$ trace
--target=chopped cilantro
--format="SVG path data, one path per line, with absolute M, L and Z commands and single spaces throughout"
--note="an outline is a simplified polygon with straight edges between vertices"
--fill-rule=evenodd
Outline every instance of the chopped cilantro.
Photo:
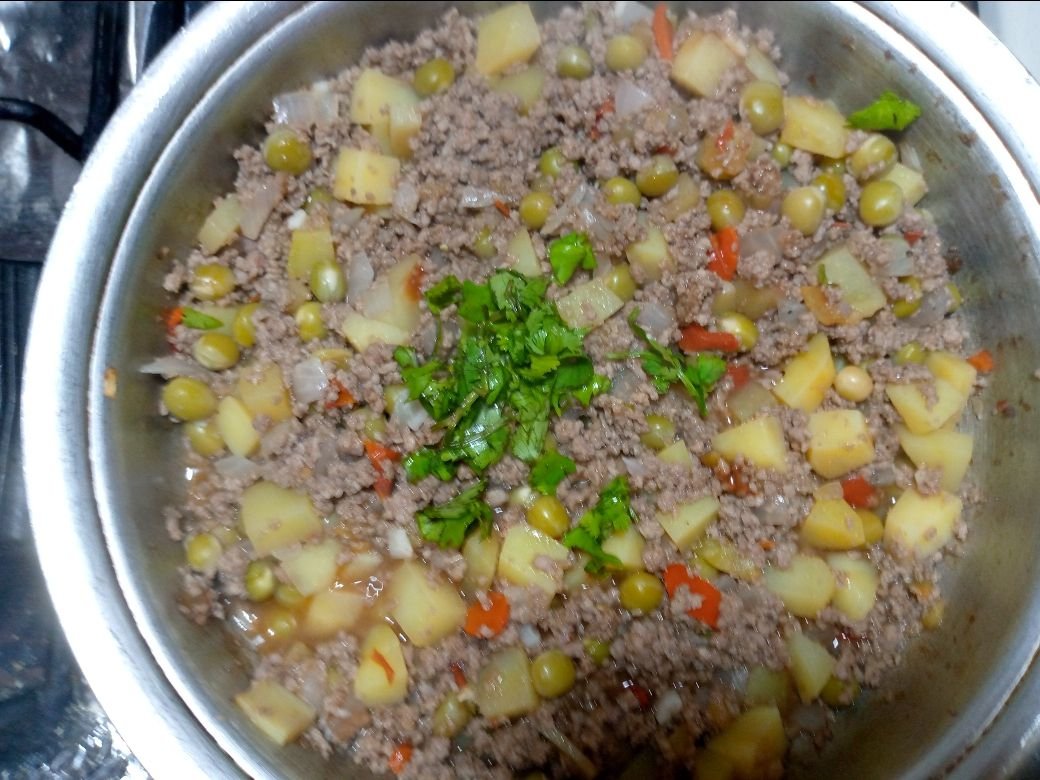
M 428 289 L 425 295 L 429 309 L 434 315 L 439 314 L 450 305 L 457 302 L 461 289 L 461 283 L 454 275 L 450 275 Z
M 548 249 L 549 260 L 555 280 L 562 285 L 567 283 L 579 267 L 588 270 L 594 270 L 597 266 L 596 258 L 588 237 L 583 233 L 571 232 L 551 242 Z
M 547 451 L 541 455 L 533 465 L 530 474 L 530 484 L 537 490 L 546 495 L 555 495 L 558 485 L 569 475 L 575 473 L 576 466 L 573 460 L 555 451 Z
M 212 330 L 222 326 L 223 322 L 215 317 L 189 307 L 184 307 L 182 311 L 182 316 L 181 323 L 190 328 L 200 330 Z
M 454 478 L 457 469 L 455 465 L 447 463 L 441 459 L 437 451 L 428 447 L 424 447 L 406 456 L 402 462 L 407 476 L 410 481 L 415 482 L 432 475 L 444 481 Z
M 880 131 L 894 130 L 901 131 L 907 127 L 921 115 L 920 107 L 908 100 L 902 98 L 892 91 L 885 91 L 873 103 L 851 114 L 848 118 L 848 123 L 851 127 L 863 130 Z
M 485 537 L 490 532 L 493 513 L 491 507 L 480 498 L 486 486 L 485 481 L 478 481 L 445 503 L 428 507 L 416 513 L 419 532 L 425 540 L 434 542 L 443 547 L 457 548 L 461 546 L 470 527 L 476 522 Z
M 591 559 L 586 565 L 585 569 L 591 573 L 601 572 L 605 567 L 620 567 L 620 562 L 616 557 L 602 550 L 602 543 L 614 533 L 626 531 L 635 516 L 630 505 L 629 487 L 626 476 L 617 476 L 604 487 L 595 506 L 581 517 L 577 526 L 569 530 L 561 540 L 564 545 L 582 550 L 590 555 Z

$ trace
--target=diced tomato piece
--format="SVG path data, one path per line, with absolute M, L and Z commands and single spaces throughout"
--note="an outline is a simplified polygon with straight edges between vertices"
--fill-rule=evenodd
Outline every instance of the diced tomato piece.
M 388 760 L 388 768 L 395 774 L 401 774 L 412 759 L 413 751 L 412 744 L 405 742 L 398 745 L 391 754 Z
M 712 248 L 709 262 L 706 267 L 726 282 L 732 280 L 736 273 L 739 259 L 740 247 L 739 235 L 735 227 L 730 226 L 720 231 L 712 233 L 710 237 Z
M 911 246 L 924 237 L 924 232 L 919 230 L 907 230 L 902 233 L 904 238 Z
M 995 361 L 991 353 L 987 349 L 983 349 L 968 358 L 967 362 L 975 368 L 978 372 L 983 374 L 990 373 L 995 367 Z
M 730 378 L 733 383 L 733 391 L 739 390 L 747 384 L 750 380 L 750 369 L 746 364 L 729 363 L 726 368 L 726 375 Z
M 632 680 L 628 679 L 622 682 L 622 688 L 631 692 L 635 698 L 639 705 L 640 709 L 645 710 L 649 709 L 652 703 L 652 695 L 650 691 L 641 685 Z
M 405 284 L 405 294 L 414 302 L 421 301 L 422 295 L 421 287 L 425 271 L 421 265 L 417 264 L 410 273 Z M 505 214 L 508 217 L 508 207 Z
M 449 668 L 452 673 L 455 684 L 459 690 L 467 686 L 467 680 L 464 671 L 460 663 L 456 662 L 450 662 Z
M 695 324 L 691 324 L 682 329 L 678 346 L 683 351 L 689 353 L 708 351 L 737 352 L 740 348 L 739 341 L 735 335 L 723 332 L 712 332 L 701 326 Z
M 864 476 L 845 478 L 841 483 L 844 501 L 854 508 L 871 508 L 876 506 L 878 502 L 876 490 Z
M 494 206 L 499 212 L 503 216 L 507 218 L 510 216 L 510 211 L 508 205 L 503 201 L 497 199 L 492 202 Z
M 356 400 L 347 388 L 341 384 L 338 380 L 332 378 L 331 384 L 337 391 L 337 398 L 326 403 L 326 409 L 349 407 L 353 406 L 356 402 Z

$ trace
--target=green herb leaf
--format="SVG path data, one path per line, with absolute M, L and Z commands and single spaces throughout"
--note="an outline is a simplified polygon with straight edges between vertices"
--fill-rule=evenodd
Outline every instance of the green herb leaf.
M 588 237 L 584 233 L 571 232 L 551 242 L 548 250 L 549 260 L 556 282 L 561 285 L 566 284 L 576 271 L 580 267 L 586 270 L 594 270 L 597 266 L 596 258 Z
M 482 534 L 486 536 L 490 531 L 493 514 L 491 507 L 480 498 L 486 486 L 486 482 L 479 481 L 445 503 L 428 507 L 416 513 L 416 517 L 420 534 L 424 540 L 434 542 L 443 547 L 459 548 L 463 544 L 466 535 L 473 523 L 477 523 Z
M 426 447 L 409 454 L 403 460 L 403 466 L 409 481 L 416 482 L 428 476 L 434 476 L 443 481 L 447 481 L 454 478 L 457 471 L 456 465 L 445 462 L 436 450 Z
M 221 327 L 224 323 L 217 318 L 190 307 L 183 307 L 181 323 L 190 328 L 200 330 L 212 330 Z
M 904 99 L 892 91 L 885 91 L 871 104 L 851 114 L 848 118 L 848 124 L 854 128 L 874 131 L 903 130 L 921 115 L 921 108 L 912 102 Z
M 564 535 L 561 541 L 564 545 L 583 550 L 592 556 L 585 569 L 591 573 L 602 571 L 605 566 L 620 567 L 618 559 L 602 550 L 602 542 L 615 533 L 626 531 L 635 516 L 630 504 L 629 485 L 625 476 L 617 476 L 604 487 L 595 506 L 583 515 L 578 524 Z
M 458 302 L 462 288 L 461 284 L 455 275 L 450 275 L 428 289 L 425 295 L 429 310 L 435 315 L 439 314 L 450 305 Z
M 680 380 L 690 395 L 695 401 L 702 417 L 707 415 L 707 398 L 713 388 L 726 372 L 726 362 L 718 356 L 706 353 L 698 353 L 695 358 L 687 360 L 686 364 L 680 371 Z
M 576 466 L 573 460 L 566 456 L 554 451 L 549 451 L 542 454 L 536 461 L 532 467 L 529 481 L 533 488 L 546 495 L 555 495 L 558 485 L 569 475 L 576 472 Z

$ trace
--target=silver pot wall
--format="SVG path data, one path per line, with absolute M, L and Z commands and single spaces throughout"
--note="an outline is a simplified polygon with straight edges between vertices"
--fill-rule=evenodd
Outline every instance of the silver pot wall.
M 413 35 L 440 15 L 446 4 L 256 2 L 214 5 L 169 47 L 116 115 L 84 170 L 50 249 L 33 321 L 23 400 L 27 482 L 36 538 L 48 584 L 73 649 L 98 697 L 133 750 L 156 777 L 343 777 L 345 764 L 323 761 L 299 747 L 278 750 L 261 739 L 230 702 L 246 679 L 217 630 L 201 632 L 178 614 L 174 599 L 181 549 L 166 539 L 160 511 L 180 490 L 177 437 L 156 412 L 157 385 L 135 369 L 166 348 L 158 319 L 165 305 L 159 248 L 184 252 L 214 196 L 228 189 L 235 174 L 229 152 L 242 142 L 259 140 L 271 96 L 344 68 L 368 44 Z M 942 629 L 918 640 L 886 696 L 843 716 L 834 740 L 815 764 L 793 768 L 792 775 L 853 777 L 1034 776 L 1040 769 L 1040 675 L 1035 658 L 1040 634 L 1040 523 L 1035 522 L 1040 496 L 1034 457 L 1040 436 L 1038 387 L 1040 303 L 1040 89 L 1013 58 L 959 3 L 736 3 L 743 22 L 775 29 L 795 85 L 813 78 L 815 93 L 835 97 L 844 108 L 868 103 L 883 88 L 895 88 L 925 108 L 911 132 L 933 193 L 926 203 L 965 262 L 958 280 L 967 295 L 973 335 L 997 354 L 999 369 L 982 397 L 975 471 L 988 499 L 971 514 L 969 547 L 947 573 L 948 617 Z M 106 398 L 102 384 L 107 368 L 115 369 L 119 392 Z M 992 415 L 997 400 L 1007 401 L 1014 416 Z M 552 14 L 552 3 L 535 4 L 542 15 Z M 469 13 L 491 4 L 463 3 Z

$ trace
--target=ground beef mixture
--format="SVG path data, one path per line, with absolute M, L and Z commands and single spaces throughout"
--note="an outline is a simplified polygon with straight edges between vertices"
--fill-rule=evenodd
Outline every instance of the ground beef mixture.
M 641 776 L 778 777 L 791 747 L 819 744 L 840 708 L 865 702 L 921 628 L 936 628 L 943 614 L 937 564 L 964 540 L 971 436 L 956 429 L 968 399 L 993 363 L 969 348 L 942 243 L 921 199 L 925 180 L 869 120 L 849 129 L 842 111 L 789 83 L 771 32 L 744 28 L 733 13 L 673 16 L 632 3 L 590 3 L 537 24 L 523 3 L 474 21 L 453 11 L 413 42 L 388 42 L 330 81 L 278 98 L 264 143 L 237 149 L 238 179 L 200 229 L 198 248 L 173 262 L 165 286 L 177 302 L 166 323 L 172 351 L 151 368 L 165 377 L 160 410 L 184 428 L 189 478 L 184 502 L 163 515 L 171 538 L 185 546 L 182 612 L 200 625 L 215 618 L 234 635 L 253 680 L 236 700 L 255 726 L 279 744 L 301 739 L 327 756 L 410 777 L 590 777 L 628 766 Z

